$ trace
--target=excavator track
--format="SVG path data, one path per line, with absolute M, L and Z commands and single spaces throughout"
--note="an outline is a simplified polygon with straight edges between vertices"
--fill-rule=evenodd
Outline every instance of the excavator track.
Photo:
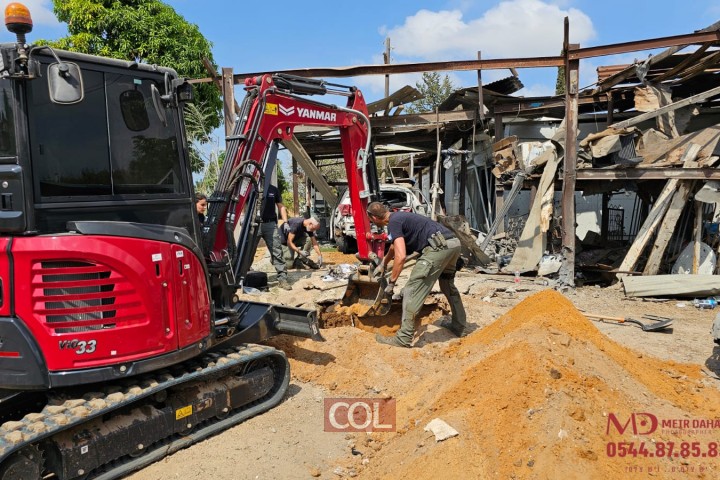
M 28 480 L 56 478 L 63 480 L 79 478 L 83 480 L 96 479 L 108 480 L 122 477 L 192 444 L 233 426 L 280 403 L 289 385 L 289 365 L 284 353 L 273 348 L 254 344 L 246 344 L 205 355 L 171 368 L 91 388 L 48 392 L 46 405 L 38 411 L 25 414 L 20 420 L 6 422 L 0 426 L 0 480 Z

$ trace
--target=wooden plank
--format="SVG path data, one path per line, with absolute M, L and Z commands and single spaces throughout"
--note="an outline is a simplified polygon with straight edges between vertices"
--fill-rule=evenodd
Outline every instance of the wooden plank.
M 596 89 L 594 89 L 593 93 L 598 93 L 608 90 L 614 86 L 635 75 L 635 69 L 636 65 L 631 65 L 631 66 L 601 82 Z M 654 55 L 644 62 L 643 63 L 649 67 L 667 58 L 690 45 L 688 44 L 671 47 L 664 51 Z M 720 29 L 720 21 L 719 21 L 699 31 L 698 33 L 705 32 L 711 32 Z
M 308 178 L 322 195 L 324 200 L 328 203 L 331 209 L 336 207 L 338 203 L 337 196 L 320 172 L 318 168 L 307 153 L 295 136 L 290 140 L 282 142 L 303 170 Z
M 699 267 L 701 246 L 702 240 L 702 223 L 703 203 L 696 200 L 695 205 L 696 210 L 695 215 L 696 222 L 695 227 L 695 234 L 694 249 L 692 267 L 692 274 L 697 276 Z
M 637 149 L 637 154 L 644 159 L 636 168 L 650 166 L 661 166 L 680 165 L 689 144 L 696 144 L 702 146 L 697 158 L 700 159 L 709 159 L 713 156 L 718 143 L 720 140 L 720 125 L 713 125 L 697 131 L 675 138 L 648 141 L 644 136 L 643 145 Z M 698 166 L 705 166 L 701 160 Z
M 703 297 L 720 295 L 720 276 L 714 275 L 698 275 L 675 274 L 671 275 L 639 276 L 626 276 L 622 280 L 626 296 L 632 297 L 666 297 L 670 296 L 685 297 Z
M 512 146 L 512 144 L 516 143 L 518 139 L 517 136 L 511 136 L 509 137 L 503 138 L 493 144 L 492 148 L 493 152 L 498 152 Z
M 511 272 L 517 271 L 524 272 L 535 270 L 544 253 L 546 242 L 546 235 L 541 233 L 541 213 L 544 195 L 553 185 L 556 172 L 559 164 L 563 157 L 551 158 L 546 165 L 539 183 L 536 197 L 533 203 L 524 228 L 518 241 L 518 245 L 514 253 L 510 263 L 504 270 Z
M 676 227 L 694 184 L 693 180 L 683 180 L 678 183 L 678 189 L 674 194 L 667 213 L 658 231 L 657 237 L 654 243 L 651 247 L 651 251 L 646 265 L 643 271 L 643 275 L 656 275 L 659 271 L 660 265 Z
M 660 82 L 673 77 L 679 72 L 688 66 L 694 64 L 698 59 L 704 55 L 705 51 L 709 48 L 710 44 L 704 44 L 694 52 L 674 67 L 658 76 L 654 77 L 652 80 L 653 83 Z
M 577 181 L 628 180 L 658 180 L 674 178 L 681 180 L 720 180 L 720 169 L 708 168 L 648 168 L 635 167 L 630 169 L 581 169 L 577 171 Z
M 664 217 L 670 205 L 673 196 L 676 190 L 679 180 L 675 179 L 669 179 L 654 204 L 643 225 L 637 234 L 635 239 L 618 270 L 629 271 L 635 269 L 641 255 L 652 238 L 660 223 Z M 688 167 L 692 166 L 700 150 L 700 146 L 693 144 L 687 149 L 684 161 L 684 166 Z
M 437 116 L 435 113 L 417 114 L 410 114 L 398 116 L 390 116 L 374 117 L 370 118 L 373 129 L 402 126 L 406 125 L 419 126 L 426 128 L 434 127 L 438 125 L 451 122 L 475 121 L 475 110 L 460 110 L 449 112 L 439 112 Z
M 701 102 L 720 94 L 720 86 L 704 92 L 670 104 L 660 108 L 654 111 L 645 113 L 624 121 L 613 124 L 610 128 L 616 128 L 621 129 L 636 125 L 645 121 L 686 106 Z
M 416 88 L 406 85 L 387 97 L 367 104 L 368 113 L 372 114 L 386 110 L 388 110 L 393 105 L 401 105 L 406 103 L 410 103 L 423 97 L 423 96 Z

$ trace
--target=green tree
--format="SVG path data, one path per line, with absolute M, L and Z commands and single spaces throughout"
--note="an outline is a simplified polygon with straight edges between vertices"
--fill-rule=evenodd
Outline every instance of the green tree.
M 423 97 L 415 101 L 410 104 L 407 109 L 407 113 L 426 113 L 433 112 L 453 91 L 456 87 L 452 83 L 446 74 L 442 79 L 438 72 L 423 72 L 421 81 L 416 82 L 416 87 Z
M 207 195 L 211 195 L 214 191 L 218 178 L 218 176 L 226 157 L 226 151 L 224 150 L 219 152 L 211 151 L 208 156 L 207 161 L 204 162 L 205 166 L 202 176 L 195 184 L 195 191 Z
M 555 95 L 558 96 L 565 94 L 566 78 L 565 66 L 561 66 L 557 68 Z M 561 52 L 561 55 L 564 55 L 564 52 Z
M 59 21 L 67 23 L 69 35 L 64 38 L 46 43 L 57 48 L 95 55 L 164 66 L 174 68 L 182 77 L 193 78 L 208 76 L 201 59 L 206 58 L 214 64 L 210 44 L 200 32 L 197 26 L 188 22 L 171 7 L 157 0 L 54 0 L 54 11 Z M 203 124 L 199 130 L 189 132 L 190 139 L 202 143 L 207 140 L 211 131 L 220 125 L 222 104 L 218 88 L 212 83 L 195 84 L 195 95 L 197 104 L 202 111 Z M 193 161 L 193 171 L 200 171 L 203 164 Z

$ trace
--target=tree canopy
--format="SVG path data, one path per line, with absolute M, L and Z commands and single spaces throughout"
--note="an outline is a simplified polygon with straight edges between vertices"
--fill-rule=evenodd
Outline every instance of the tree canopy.
M 455 88 L 447 75 L 442 78 L 438 72 L 423 72 L 421 81 L 416 82 L 416 88 L 424 97 L 411 103 L 407 108 L 408 113 L 426 113 L 433 112 L 452 92 Z
M 67 23 L 69 35 L 59 40 L 47 42 L 53 47 L 95 55 L 164 66 L 174 68 L 182 77 L 193 78 L 208 76 L 201 59 L 206 58 L 214 64 L 211 49 L 212 44 L 201 34 L 197 25 L 188 22 L 171 7 L 157 0 L 54 0 L 54 11 L 59 21 Z M 211 83 L 195 84 L 196 105 L 201 109 L 202 124 L 195 132 L 189 132 L 192 140 L 203 142 L 211 131 L 220 125 L 222 102 L 217 87 Z M 193 161 L 193 170 L 198 171 L 202 166 L 202 162 Z

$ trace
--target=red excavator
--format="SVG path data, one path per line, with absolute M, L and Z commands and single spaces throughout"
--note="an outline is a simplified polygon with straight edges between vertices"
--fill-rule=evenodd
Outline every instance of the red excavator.
M 362 267 L 348 289 L 347 299 L 356 298 L 356 285 L 373 285 L 372 272 L 383 252 L 385 235 L 372 231 L 365 210 L 377 191 L 377 176 L 370 143 L 370 129 L 364 97 L 357 89 L 299 77 L 268 75 L 246 81 L 246 93 L 205 222 L 201 224 L 195 211 L 193 185 L 183 119 L 183 104 L 192 100 L 192 87 L 171 69 L 26 45 L 25 35 L 33 28 L 28 9 L 14 2 L 6 7 L 6 24 L 18 41 L 0 44 L 0 458 L 0 480 L 117 478 L 279 404 L 289 384 L 289 364 L 283 352 L 256 343 L 280 333 L 322 340 L 314 311 L 239 300 L 235 293 L 242 287 L 253 258 L 263 194 L 276 161 L 279 143 L 292 137 L 295 126 L 304 125 L 339 128 L 358 234 Z M 318 103 L 307 97 L 327 94 L 345 95 L 346 107 Z

